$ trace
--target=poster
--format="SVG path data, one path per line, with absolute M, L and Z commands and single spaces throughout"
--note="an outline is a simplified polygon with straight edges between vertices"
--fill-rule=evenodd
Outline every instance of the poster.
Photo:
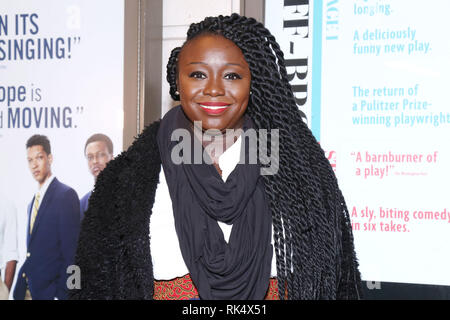
M 363 280 L 439 285 L 450 285 L 448 245 L 450 241 L 450 204 L 446 185 L 450 179 L 449 160 L 450 115 L 446 93 L 450 68 L 450 43 L 443 35 L 450 26 L 446 14 L 450 9 L 450 2 L 443 0 L 424 2 L 416 0 L 406 1 L 395 0 L 305 1 L 266 1 L 266 25 L 283 45 L 285 51 L 296 47 L 298 43 L 307 46 L 308 71 L 312 78 L 305 78 L 306 86 L 311 87 L 308 124 L 325 151 L 336 173 L 351 216 L 355 245 Z M 309 43 L 294 36 L 287 26 L 301 23 L 292 21 L 301 20 L 307 18 Z
M 10 0 L 0 2 L 0 150 L 0 192 L 14 204 L 17 212 L 19 260 L 16 273 L 25 259 L 28 217 L 27 208 L 39 186 L 28 168 L 26 142 L 31 136 L 38 134 L 47 136 L 50 141 L 53 159 L 51 170 L 58 180 L 74 189 L 80 199 L 93 188 L 94 179 L 89 170 L 84 150 L 86 141 L 94 133 L 103 133 L 113 141 L 114 156 L 122 151 L 123 120 L 123 73 L 124 1 L 98 0 L 94 1 L 80 0 L 46 0 L 42 1 Z

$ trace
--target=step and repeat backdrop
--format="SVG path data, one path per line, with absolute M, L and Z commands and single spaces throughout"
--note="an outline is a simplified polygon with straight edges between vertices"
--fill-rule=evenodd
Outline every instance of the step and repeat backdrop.
M 450 43 L 445 35 L 450 26 L 447 14 L 450 10 L 450 1 L 352 0 L 344 1 L 292 0 L 276 1 L 268 0 L 266 4 L 266 25 L 275 35 L 286 55 L 288 72 L 291 76 L 299 107 L 305 114 L 310 128 L 323 147 L 336 173 L 351 216 L 357 254 L 363 280 L 450 286 L 450 260 L 448 245 L 450 241 L 450 205 L 448 188 L 450 155 L 450 113 L 447 87 L 450 82 Z

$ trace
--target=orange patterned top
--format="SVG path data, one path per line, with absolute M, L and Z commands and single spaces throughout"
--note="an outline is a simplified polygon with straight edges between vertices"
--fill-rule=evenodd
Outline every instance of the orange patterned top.
M 186 274 L 185 276 L 166 281 L 154 281 L 154 291 L 153 300 L 180 300 L 199 299 L 198 293 L 190 277 L 190 274 Z M 268 290 L 265 297 L 265 300 L 279 300 L 277 279 L 271 277 Z

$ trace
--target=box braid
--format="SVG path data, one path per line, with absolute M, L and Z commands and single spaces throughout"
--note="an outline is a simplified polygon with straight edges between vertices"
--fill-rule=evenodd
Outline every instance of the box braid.
M 234 42 L 242 51 L 251 71 L 251 93 L 247 111 L 258 129 L 267 129 L 269 134 L 271 129 L 279 129 L 279 170 L 276 175 L 264 175 L 267 198 L 272 212 L 276 258 L 278 286 L 281 299 L 318 299 L 359 298 L 361 293 L 359 272 L 353 245 L 353 239 L 348 211 L 333 171 L 320 146 L 303 120 L 304 114 L 298 109 L 289 83 L 284 60 L 284 55 L 274 37 L 263 25 L 254 19 L 234 14 L 230 16 L 209 17 L 199 23 L 190 25 L 186 42 L 202 34 L 211 34 L 220 35 Z M 174 100 L 180 100 L 176 87 L 177 71 L 177 58 L 182 46 L 172 50 L 167 67 L 167 79 L 170 85 L 170 94 Z

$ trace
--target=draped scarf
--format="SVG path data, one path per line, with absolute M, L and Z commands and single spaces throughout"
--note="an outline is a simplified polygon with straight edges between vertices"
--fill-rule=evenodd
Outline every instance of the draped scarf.
M 172 133 L 177 129 L 183 129 L 189 132 L 189 143 L 183 145 L 192 147 L 196 144 L 192 123 L 186 116 L 180 106 L 170 109 L 161 121 L 157 139 L 163 167 L 172 202 L 175 225 L 182 255 L 201 299 L 240 300 L 256 300 L 263 299 L 268 288 L 273 250 L 271 243 L 272 221 L 270 210 L 265 195 L 264 184 L 258 164 L 243 163 L 249 159 L 249 147 L 242 138 L 240 161 L 224 183 L 214 166 L 203 159 L 203 146 L 201 163 L 195 161 L 194 149 L 187 158 L 192 161 L 173 162 L 173 149 L 177 146 L 180 156 L 189 151 L 179 147 L 180 141 L 172 141 Z M 228 243 L 226 242 L 218 221 L 233 225 Z M 255 128 L 249 117 L 245 116 L 243 131 Z

